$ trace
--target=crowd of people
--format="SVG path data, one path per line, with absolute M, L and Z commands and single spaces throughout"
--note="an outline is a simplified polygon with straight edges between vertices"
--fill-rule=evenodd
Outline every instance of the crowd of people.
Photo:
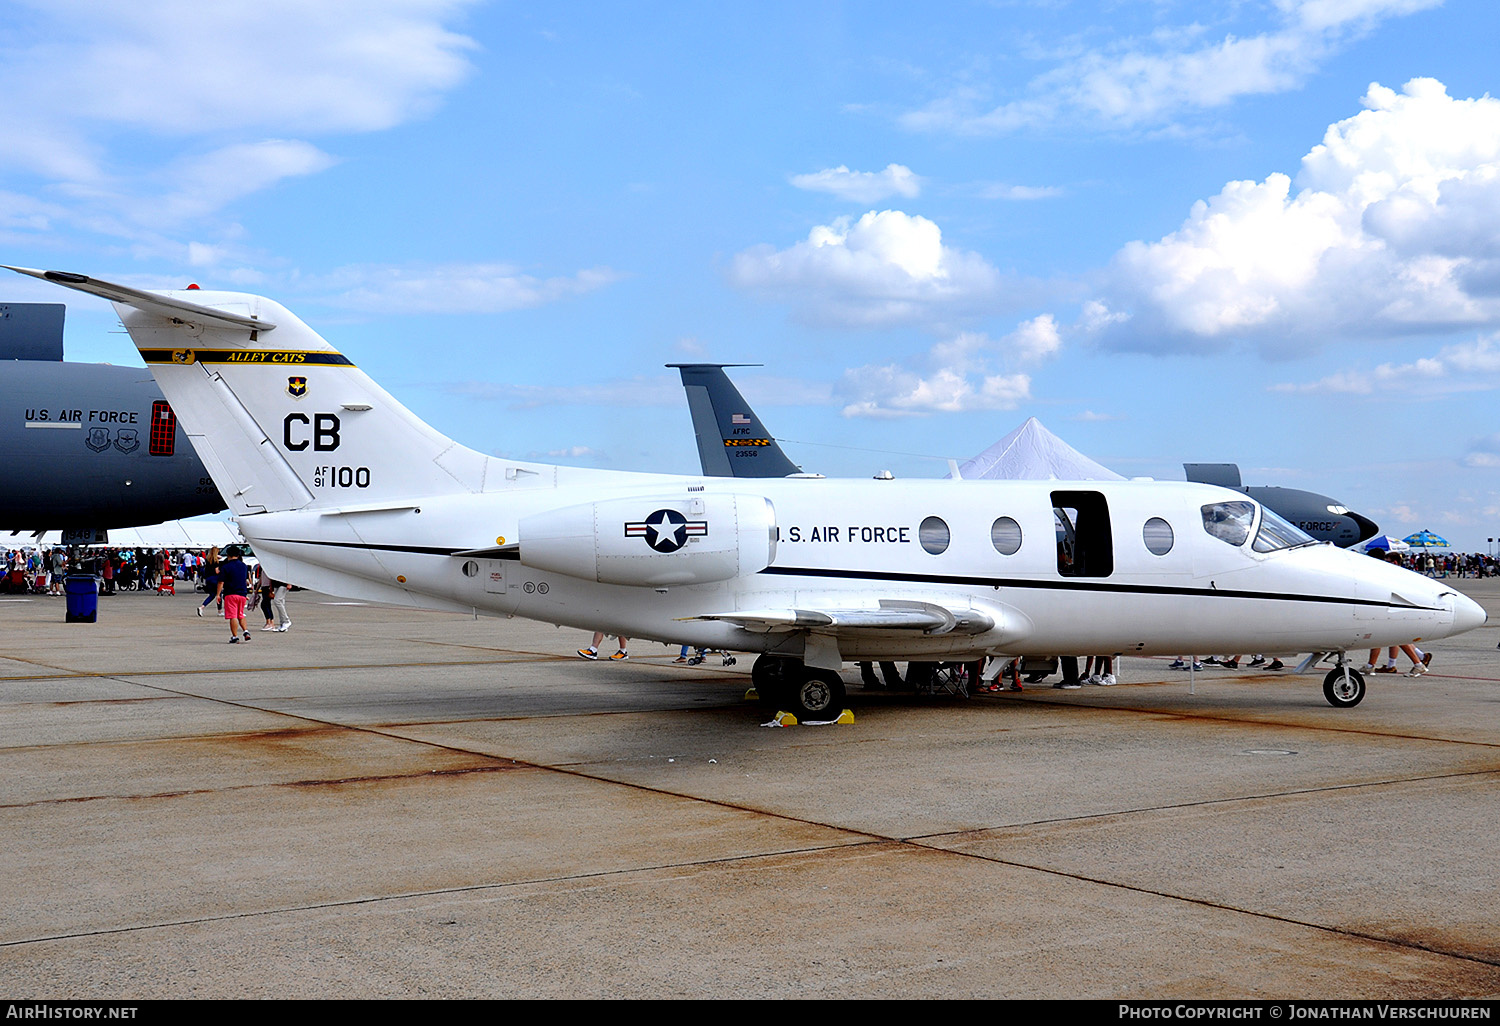
M 1445 577 L 1476 578 L 1500 576 L 1500 558 L 1480 553 L 1436 552 L 1429 550 L 1414 550 L 1402 553 L 1391 553 L 1385 557 L 1388 561 L 1431 577 Z
M 64 596 L 64 579 L 71 575 L 85 575 L 97 578 L 100 595 L 109 596 L 125 591 L 152 591 L 170 587 L 174 595 L 177 585 L 202 590 L 206 596 L 195 609 L 199 617 L 211 603 L 230 622 L 232 642 L 240 643 L 251 638 L 243 616 L 250 605 L 258 603 L 267 624 L 260 630 L 284 632 L 292 625 L 285 605 L 290 586 L 269 577 L 260 564 L 246 565 L 239 547 L 230 545 L 222 556 L 218 547 L 202 550 L 88 548 L 55 546 L 50 548 L 16 548 L 4 552 L 4 572 L 0 579 L 0 593 Z
M 63 595 L 63 579 L 70 574 L 83 574 L 100 578 L 100 594 L 110 595 L 125 590 L 155 590 L 164 578 L 194 582 L 208 558 L 208 552 L 191 550 L 88 548 L 55 546 L 50 548 L 19 548 L 5 551 L 5 577 L 0 589 L 12 593 L 23 593 Z

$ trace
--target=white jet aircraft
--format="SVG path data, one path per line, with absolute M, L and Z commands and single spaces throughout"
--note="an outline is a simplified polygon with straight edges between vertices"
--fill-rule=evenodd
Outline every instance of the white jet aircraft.
M 1230 651 L 1340 652 L 1446 637 L 1481 625 L 1487 614 L 1447 584 L 1313 540 L 1242 493 L 1214 486 L 1179 482 L 929 481 L 707 478 L 558 467 L 487 456 L 458 444 L 421 421 L 282 305 L 256 295 L 195 290 L 146 292 L 70 273 L 11 269 L 111 300 L 255 551 L 273 577 L 341 596 L 430 608 L 507 615 L 661 641 L 761 653 L 751 676 L 765 700 L 811 719 L 834 715 L 845 701 L 840 666 L 853 660 L 967 661 L 989 656 Z M 1352 707 L 1364 697 L 1364 679 L 1342 659 L 1323 686 L 1331 704 Z

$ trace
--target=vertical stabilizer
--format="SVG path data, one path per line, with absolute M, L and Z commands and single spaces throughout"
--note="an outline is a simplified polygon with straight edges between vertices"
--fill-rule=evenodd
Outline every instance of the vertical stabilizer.
M 1237 464 L 1211 463 L 1183 463 L 1186 481 L 1220 486 L 1236 490 L 1242 490 L 1242 480 Z
M 112 300 L 126 328 L 226 501 L 236 515 L 313 507 L 363 505 L 443 494 L 482 491 L 495 461 L 453 442 L 416 417 L 295 315 L 271 300 L 248 294 L 197 290 L 146 292 L 73 274 L 12 269 Z
M 784 477 L 800 473 L 800 468 L 791 462 L 724 372 L 724 367 L 751 365 L 719 364 L 668 364 L 679 369 L 691 412 L 703 473 L 708 476 L 757 478 Z

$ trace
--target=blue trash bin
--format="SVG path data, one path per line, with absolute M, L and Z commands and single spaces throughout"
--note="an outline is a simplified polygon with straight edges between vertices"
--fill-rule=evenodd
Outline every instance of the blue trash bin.
M 65 623 L 93 623 L 97 621 L 99 579 L 91 575 L 66 576 L 64 584 L 66 608 Z

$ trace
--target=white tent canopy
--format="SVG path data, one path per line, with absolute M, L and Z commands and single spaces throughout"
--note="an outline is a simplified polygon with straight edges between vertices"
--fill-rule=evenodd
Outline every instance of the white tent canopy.
M 960 476 L 965 479 L 1057 480 L 1125 480 L 1123 476 L 1112 471 L 1074 449 L 1047 429 L 1034 417 L 1030 417 L 1021 425 L 978 455 L 960 465 Z

